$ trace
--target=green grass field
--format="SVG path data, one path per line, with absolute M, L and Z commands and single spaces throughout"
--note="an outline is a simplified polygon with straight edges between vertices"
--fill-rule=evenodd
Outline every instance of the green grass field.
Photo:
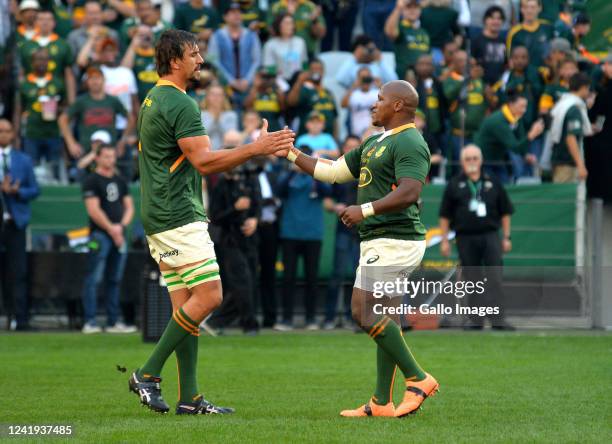
M 338 416 L 340 409 L 358 406 L 370 397 L 375 379 L 374 346 L 365 334 L 339 333 L 264 334 L 256 338 L 238 335 L 216 338 L 200 337 L 200 388 L 211 401 L 237 408 L 232 417 L 181 417 L 155 414 L 141 407 L 138 400 L 127 388 L 128 373 L 117 372 L 116 363 L 131 369 L 142 363 L 152 348 L 136 335 L 123 336 L 38 333 L 0 335 L 0 391 L 3 400 L 0 422 L 5 430 L 7 424 L 73 424 L 75 435 L 69 442 L 104 443 L 108 442 L 213 443 L 301 443 L 305 442 L 348 443 L 545 442 L 612 442 L 612 335 L 594 332 L 490 333 L 436 332 L 409 333 L 406 337 L 420 363 L 441 382 L 441 393 L 425 402 L 423 411 L 402 420 L 377 418 L 345 419 Z M 165 398 L 172 406 L 176 400 L 176 364 L 172 356 L 163 373 Z M 395 400 L 401 399 L 401 386 L 397 381 Z M 0 438 L 6 442 L 28 442 L 5 437 Z

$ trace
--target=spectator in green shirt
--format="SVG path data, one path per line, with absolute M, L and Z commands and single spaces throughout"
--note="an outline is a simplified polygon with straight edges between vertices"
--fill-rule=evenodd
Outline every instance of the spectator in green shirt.
M 554 105 L 561 97 L 565 93 L 569 92 L 569 80 L 575 73 L 579 72 L 577 62 L 573 59 L 568 57 L 561 63 L 557 76 L 558 80 L 545 86 L 545 87 L 539 101 L 539 114 L 548 114 Z
M 474 58 L 470 60 L 469 79 L 464 78 L 467 61 L 466 51 L 460 50 L 454 53 L 451 74 L 443 81 L 443 89 L 449 108 L 451 131 L 451 139 L 452 153 L 448 153 L 450 158 L 455 162 L 459 161 L 461 148 L 467 144 L 472 143 L 473 137 L 485 116 L 488 106 L 485 97 L 484 83 L 482 79 L 483 73 L 482 68 Z
M 37 166 L 43 157 L 51 166 L 54 178 L 59 181 L 60 164 L 63 144 L 57 123 L 57 118 L 61 108 L 65 103 L 65 88 L 62 80 L 52 76 L 48 71 L 48 65 L 50 60 L 47 48 L 39 48 L 33 53 L 31 62 L 32 70 L 19 85 L 19 92 L 15 106 L 15 130 L 19 133 L 19 125 L 24 117 L 25 121 L 24 136 L 24 151 L 30 155 Z
M 549 42 L 553 37 L 554 31 L 553 27 L 550 23 L 538 19 L 538 15 L 542 9 L 540 0 L 523 0 L 521 3 L 521 13 L 523 17 L 523 21 L 511 29 L 507 37 L 507 49 L 509 56 L 513 47 L 518 46 L 524 46 L 528 49 L 530 63 L 536 67 L 544 65 L 544 58 L 548 51 Z
M 281 129 L 281 118 L 285 108 L 285 96 L 279 89 L 276 80 L 276 71 L 274 67 L 265 67 L 260 69 L 256 75 L 252 86 L 244 102 L 244 108 L 248 110 L 252 110 L 257 112 L 261 118 L 268 119 L 269 131 L 277 131 Z
M 140 24 L 145 24 L 152 27 L 155 43 L 162 32 L 173 27 L 173 25 L 161 19 L 161 3 L 153 3 L 153 0 L 136 0 L 136 16 L 126 18 L 121 25 L 119 32 L 121 49 L 125 51 L 129 44 L 131 39 L 135 34 Z
M 67 42 L 53 31 L 55 27 L 55 19 L 51 11 L 39 11 L 36 16 L 36 26 L 38 31 L 32 39 L 25 42 L 20 46 L 19 52 L 23 75 L 28 74 L 32 69 L 31 63 L 33 53 L 40 48 L 47 48 L 50 59 L 48 69 L 52 75 L 61 79 L 65 85 L 67 93 L 68 102 L 72 104 L 76 95 L 76 81 L 72 69 L 72 65 L 74 60 L 71 49 Z
M 506 92 L 507 102 L 502 107 L 485 118 L 475 138 L 475 144 L 481 148 L 483 155 L 485 173 L 496 177 L 503 183 L 508 183 L 512 175 L 511 167 L 512 163 L 511 152 L 525 157 L 525 161 L 533 165 L 537 160 L 533 154 L 526 154 L 529 143 L 538 137 L 544 131 L 544 125 L 541 119 L 536 120 L 526 134 L 522 119 L 527 109 L 527 98 L 511 90 Z
M 538 102 L 543 89 L 543 82 L 537 69 L 529 63 L 529 54 L 527 50 L 524 46 L 517 46 L 512 49 L 510 60 L 510 69 L 503 74 L 501 78 L 493 87 L 493 91 L 496 95 L 496 105 L 506 103 L 506 90 L 513 90 L 526 97 L 528 101 L 528 106 L 525 114 L 522 119 L 525 125 L 528 126 L 537 118 Z
M 69 154 L 75 159 L 79 158 L 90 150 L 90 143 L 91 135 L 98 130 L 105 130 L 110 133 L 114 143 L 117 139 L 116 120 L 117 115 L 128 117 L 127 111 L 118 98 L 104 93 L 104 75 L 99 67 L 89 67 L 86 72 L 86 83 L 88 92 L 78 97 L 74 104 L 61 114 L 58 120 L 59 127 L 66 144 Z M 77 120 L 79 140 L 74 137 L 70 125 L 72 118 Z M 128 127 L 134 126 L 131 119 Z
M 174 18 L 174 26 L 178 29 L 185 30 L 197 34 L 199 39 L 208 40 L 214 31 L 218 28 L 221 21 L 219 15 L 216 10 L 205 6 L 203 0 L 190 0 L 189 2 L 181 4 L 176 8 Z
M 393 11 L 389 16 L 384 27 L 385 33 L 394 44 L 394 51 L 396 62 L 396 72 L 399 79 L 404 79 L 406 74 L 406 70 L 413 68 L 419 56 L 430 53 L 430 40 L 427 31 L 421 28 L 420 22 L 421 8 L 418 0 L 397 0 L 397 4 Z
M 576 73 L 570 80 L 569 88 L 570 92 L 564 96 L 551 113 L 553 117 L 550 132 L 550 137 L 553 143 L 551 163 L 553 170 L 553 183 L 570 183 L 578 180 L 582 181 L 586 180 L 588 172 L 585 166 L 583 151 L 583 136 L 592 134 L 591 124 L 588 119 L 586 101 L 590 94 L 590 79 L 586 73 Z
M 126 67 L 133 70 L 136 79 L 138 91 L 138 100 L 141 104 L 148 92 L 156 83 L 159 78 L 156 70 L 155 59 L 155 50 L 153 46 L 153 34 L 151 28 L 146 25 L 140 25 L 137 32 L 131 42 L 121 61 L 121 66 Z
M 450 0 L 431 0 L 423 10 L 420 18 L 422 27 L 429 34 L 432 53 L 435 65 L 442 65 L 443 57 L 442 49 L 445 43 L 455 39 L 460 33 L 460 29 L 458 23 L 458 12 L 452 8 Z
M 287 96 L 287 106 L 297 108 L 297 116 L 299 119 L 299 125 L 298 134 L 304 133 L 306 129 L 305 125 L 307 120 L 307 116 L 313 111 L 317 111 L 324 115 L 325 121 L 325 132 L 335 136 L 337 133 L 337 110 L 332 92 L 322 86 L 322 81 L 324 73 L 324 67 L 322 61 L 315 59 L 310 62 L 308 70 L 300 73 L 293 85 Z

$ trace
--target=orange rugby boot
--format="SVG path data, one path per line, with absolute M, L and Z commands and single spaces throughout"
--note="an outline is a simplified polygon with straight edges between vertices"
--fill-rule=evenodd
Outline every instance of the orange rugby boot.
M 406 381 L 406 391 L 402 402 L 395 410 L 395 416 L 399 418 L 403 417 L 409 414 L 414 413 L 418 410 L 427 397 L 432 396 L 439 390 L 439 383 L 430 374 L 426 373 L 426 378 L 421 381 Z
M 366 417 L 370 416 L 387 417 L 395 417 L 395 412 L 393 403 L 391 402 L 385 405 L 378 405 L 371 399 L 368 403 L 356 409 L 352 410 L 344 410 L 340 412 L 340 415 L 344 417 Z

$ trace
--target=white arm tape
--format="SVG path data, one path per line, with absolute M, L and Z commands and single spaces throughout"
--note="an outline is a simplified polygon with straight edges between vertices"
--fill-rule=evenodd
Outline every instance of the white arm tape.
M 338 160 L 334 161 L 319 158 L 315 166 L 313 177 L 318 180 L 328 183 L 345 183 L 356 180 L 345 161 L 344 156 L 341 156 Z

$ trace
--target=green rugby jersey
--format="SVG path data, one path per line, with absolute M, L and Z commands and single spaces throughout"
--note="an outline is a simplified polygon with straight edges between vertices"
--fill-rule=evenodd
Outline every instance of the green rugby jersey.
M 360 147 L 348 153 L 344 157 L 349 168 L 354 177 L 359 177 L 357 201 L 359 205 L 381 199 L 396 188 L 400 178 L 411 178 L 424 183 L 430 167 L 430 154 L 428 146 L 414 124 L 407 124 L 380 135 L 375 135 L 365 140 Z M 404 240 L 424 240 L 426 230 L 420 219 L 420 213 L 418 205 L 414 204 L 399 212 L 372 216 L 364 220 L 359 227 L 360 238 L 364 241 L 379 238 L 388 238 Z
M 151 235 L 182 226 L 194 222 L 207 220 L 202 201 L 202 177 L 181 152 L 177 142 L 180 138 L 207 135 L 201 120 L 200 111 L 196 102 L 171 81 L 160 80 L 149 92 L 140 109 L 138 120 L 139 150 L 139 164 L 141 188 L 141 215 L 145 233 Z

